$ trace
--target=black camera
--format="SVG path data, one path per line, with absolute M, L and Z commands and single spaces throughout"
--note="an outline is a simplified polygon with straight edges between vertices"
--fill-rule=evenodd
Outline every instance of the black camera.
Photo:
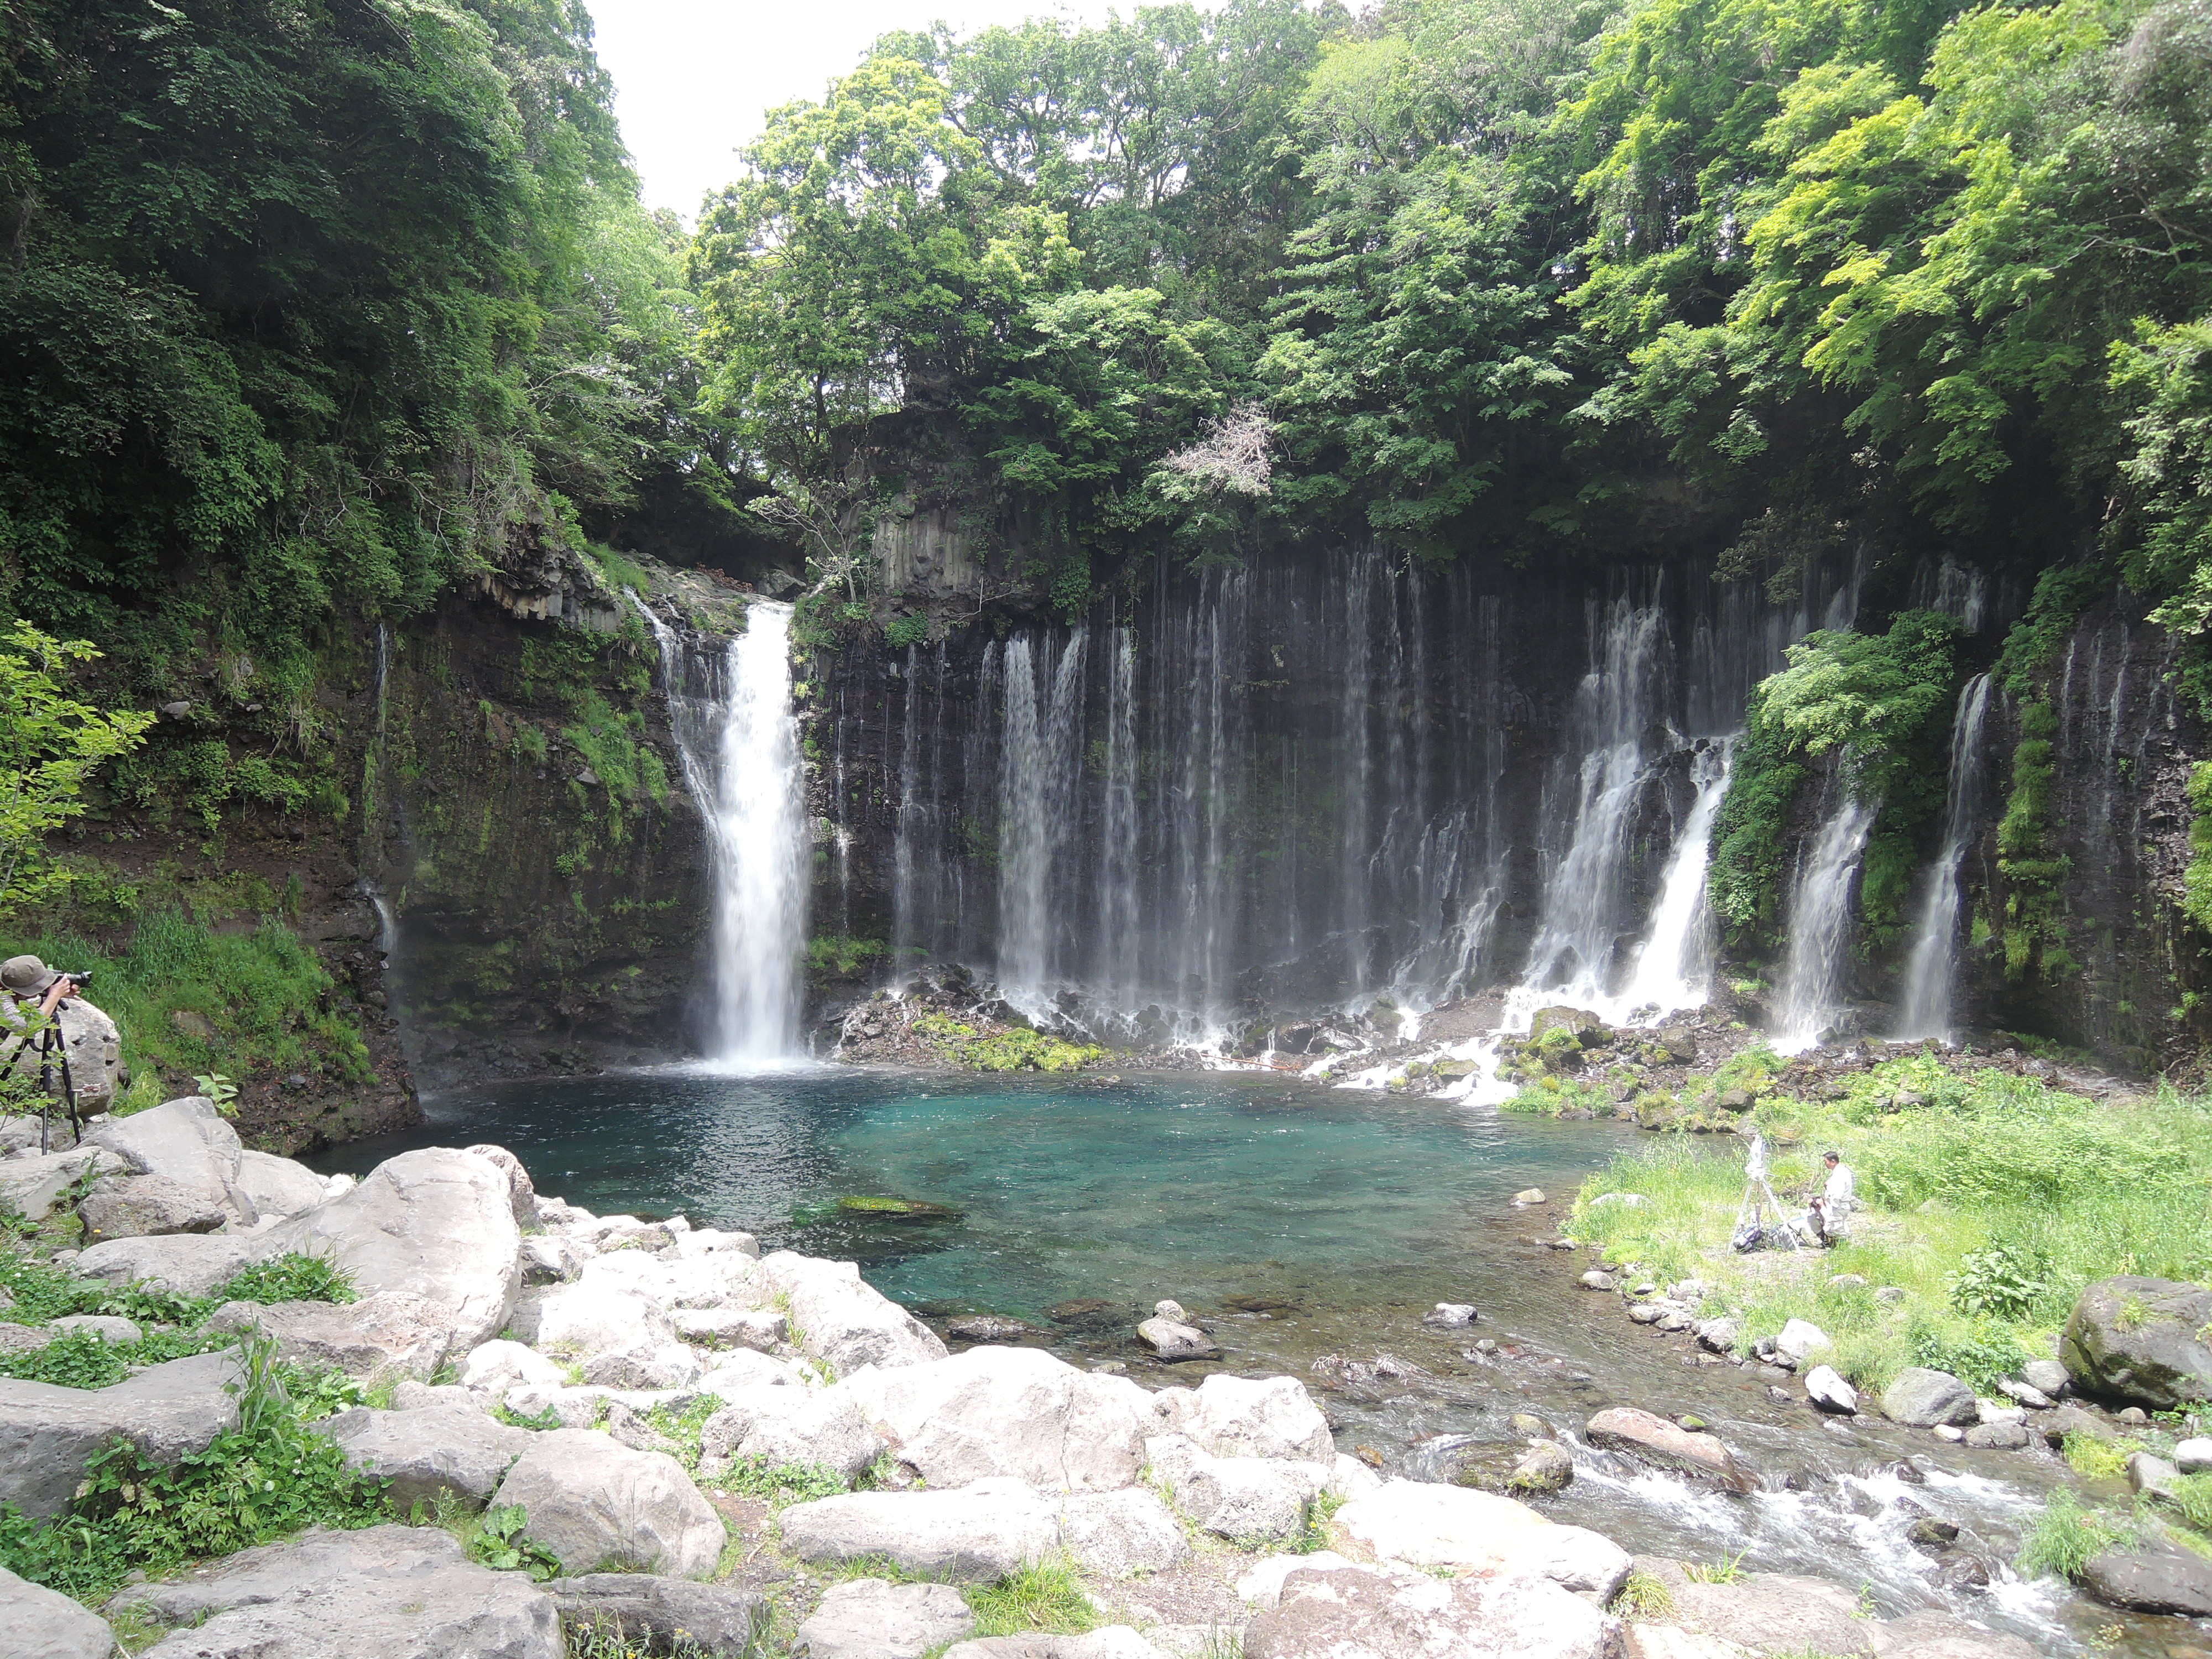
M 76 972 L 57 970 L 57 977 L 61 980 L 70 981 L 76 989 L 81 991 L 88 985 L 93 976 L 91 969 Z

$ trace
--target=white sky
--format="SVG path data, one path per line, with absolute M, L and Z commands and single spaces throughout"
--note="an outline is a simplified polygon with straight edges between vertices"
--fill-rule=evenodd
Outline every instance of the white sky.
M 639 173 L 647 206 L 673 208 L 692 224 L 703 196 L 736 176 L 735 149 L 758 133 L 765 110 L 800 97 L 820 99 L 830 80 L 851 70 L 870 43 L 884 32 L 946 21 L 963 33 L 1034 15 L 1063 15 L 1080 22 L 1099 21 L 1112 8 L 1103 0 L 592 0 L 587 2 L 597 27 L 597 51 L 617 88 L 616 112 Z

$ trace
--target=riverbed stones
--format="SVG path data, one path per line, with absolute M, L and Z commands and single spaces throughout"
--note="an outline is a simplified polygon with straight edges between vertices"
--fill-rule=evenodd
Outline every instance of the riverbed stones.
M 1803 1380 L 1808 1399 L 1820 1410 L 1839 1415 L 1855 1415 L 1858 1409 L 1858 1392 L 1832 1366 L 1823 1364 L 1814 1368 Z
M 1787 1322 L 1774 1341 L 1777 1352 L 1801 1367 L 1814 1354 L 1831 1347 L 1831 1340 L 1820 1328 L 1805 1320 L 1792 1318 Z
M 1547 1195 L 1540 1188 L 1531 1188 L 1516 1193 L 1510 1201 L 1516 1207 L 1540 1206 L 1548 1202 Z
M 1621 1626 L 1588 1601 L 1543 1579 L 1442 1578 L 1356 1566 L 1294 1571 L 1285 1578 L 1276 1607 L 1258 1614 L 1243 1633 L 1243 1659 L 1613 1659 L 1620 1649 Z
M 1712 1352 L 1722 1354 L 1732 1352 L 1738 1340 L 1740 1328 L 1736 1321 L 1723 1317 L 1693 1322 L 1691 1328 L 1693 1337 L 1700 1346 Z
M 386 1492 L 397 1514 L 406 1516 L 417 1501 L 433 1508 L 446 1495 L 471 1509 L 481 1509 L 500 1486 L 510 1467 L 530 1448 L 532 1432 L 504 1425 L 474 1406 L 441 1404 L 413 1410 L 382 1410 L 358 1407 L 339 1412 L 313 1425 L 342 1448 L 349 1467 L 390 1483 Z
M 1196 1389 L 1170 1389 L 1152 1395 L 1150 1404 L 1160 1432 L 1184 1434 L 1212 1455 L 1229 1457 L 1291 1458 L 1326 1463 L 1333 1462 L 1337 1451 L 1326 1419 L 1300 1381 L 1287 1376 L 1254 1380 L 1218 1374 L 1206 1378 Z
M 2021 1368 L 2021 1376 L 2027 1383 L 2044 1393 L 2055 1401 L 2063 1397 L 2070 1390 L 2070 1377 L 2063 1364 L 2054 1359 L 2039 1359 L 2027 1362 Z
M 530 1384 L 556 1388 L 565 1385 L 567 1374 L 562 1366 L 522 1343 L 502 1338 L 480 1344 L 469 1352 L 461 1366 L 459 1381 L 464 1387 L 489 1393 L 495 1397 L 519 1385 Z
M 240 1181 L 242 1146 L 236 1131 L 206 1097 L 188 1095 L 125 1118 L 112 1118 L 87 1131 L 80 1145 L 106 1148 L 121 1158 L 134 1175 L 160 1176 L 223 1211 L 228 1218 L 243 1226 L 256 1223 L 260 1214 Z
M 88 1390 L 0 1378 L 0 1503 L 13 1503 L 33 1521 L 53 1516 L 67 1504 L 91 1458 L 119 1436 L 130 1441 L 149 1462 L 167 1466 L 203 1449 L 240 1421 L 234 1389 L 241 1377 L 235 1354 L 225 1352 L 189 1357 L 156 1365 L 103 1389 Z
M 1014 1476 L 1049 1490 L 1110 1491 L 1135 1483 L 1146 1435 L 1155 1431 L 1152 1398 L 1130 1380 L 1080 1370 L 1042 1349 L 980 1346 L 951 1357 L 890 1368 L 866 1367 L 845 1377 L 832 1392 L 850 1399 L 890 1444 L 896 1456 L 936 1487 L 960 1486 L 991 1476 Z
M 1614 1274 L 1595 1267 L 1583 1273 L 1577 1280 L 1578 1285 L 1586 1290 L 1604 1292 L 1615 1291 L 1619 1287 L 1619 1279 Z
M 769 1468 L 787 1464 L 828 1468 L 849 1485 L 889 1449 L 887 1440 L 876 1430 L 856 1400 L 839 1389 L 817 1393 L 791 1387 L 752 1389 L 710 1417 L 702 1429 L 701 1471 L 708 1475 L 720 1473 L 732 1459 L 746 1458 Z
M 1444 1303 L 1438 1303 L 1422 1318 L 1425 1325 L 1449 1328 L 1461 1328 L 1476 1322 L 1480 1316 L 1474 1304 Z
M 1651 1413 L 1632 1407 L 1615 1407 L 1596 1413 L 1586 1425 L 1585 1433 L 1592 1445 L 1620 1452 L 1662 1469 L 1730 1491 L 1749 1492 L 1754 1484 L 1724 1443 L 1710 1433 L 1686 1430 Z
M 2136 1451 L 2128 1457 L 2125 1472 L 2130 1488 L 2140 1496 L 2171 1504 L 2176 1501 L 2175 1481 L 2179 1478 L 2180 1470 L 2174 1462 L 2146 1451 Z
M 702 1579 L 714 1572 L 726 1538 L 721 1519 L 676 1461 L 665 1454 L 633 1450 L 598 1430 L 565 1429 L 536 1435 L 498 1487 L 494 1501 L 503 1506 L 520 1504 L 527 1512 L 527 1534 L 551 1552 L 570 1574 L 611 1569 Z
M 160 1659 L 317 1659 L 337 1651 L 397 1659 L 561 1659 L 565 1651 L 556 1601 L 521 1573 L 493 1571 L 467 1561 L 459 1541 L 441 1529 L 388 1524 L 355 1531 L 313 1529 L 290 1541 L 249 1549 L 169 1581 L 131 1587 L 109 1604 L 117 1617 L 126 1610 L 179 1629 L 142 1653 Z
M 941 1340 L 913 1316 L 862 1282 L 856 1263 L 817 1261 L 781 1250 L 758 1261 L 758 1278 L 765 1291 L 763 1303 L 778 1291 L 785 1296 L 791 1322 L 805 1334 L 805 1350 L 829 1364 L 836 1376 L 844 1378 L 866 1364 L 888 1369 L 944 1359 L 947 1352 Z
M 869 1577 L 829 1587 L 815 1613 L 798 1628 L 793 1659 L 915 1659 L 971 1634 L 976 1620 L 959 1591 L 949 1583 L 895 1583 Z
M 264 1237 L 217 1233 L 151 1236 L 107 1240 L 85 1248 L 70 1267 L 78 1277 L 96 1279 L 120 1285 L 141 1281 L 189 1297 L 208 1296 L 265 1252 Z
M 1060 1541 L 1086 1573 L 1114 1580 L 1170 1570 L 1189 1554 L 1189 1545 L 1172 1511 L 1152 1492 L 1139 1486 L 1114 1492 L 1070 1494 L 1060 1504 L 1059 1519 Z
M 771 1352 L 787 1337 L 788 1319 L 779 1310 L 731 1308 L 685 1309 L 674 1310 L 669 1316 L 676 1334 L 686 1341 L 720 1347 L 738 1347 L 765 1352 Z
M 1136 1336 L 1162 1360 L 1170 1362 L 1217 1358 L 1222 1352 L 1218 1344 L 1199 1328 L 1156 1314 L 1136 1326 Z
M 1284 1554 L 1264 1558 L 1237 1580 L 1234 1587 L 1239 1598 L 1264 1610 L 1274 1608 L 1279 1603 L 1284 1582 L 1291 1573 L 1304 1570 L 1324 1571 L 1361 1565 L 1328 1549 L 1304 1554 Z
M 1025 1482 L 1011 1477 L 991 1477 L 957 1489 L 854 1493 L 791 1505 L 778 1517 L 784 1544 L 799 1560 L 830 1562 L 883 1557 L 906 1573 L 962 1583 L 987 1583 L 1047 1556 L 1059 1545 L 1059 1523 L 1054 1508 Z
M 2172 1458 L 2179 1473 L 2188 1474 L 2212 1472 L 2212 1438 L 2198 1437 L 2185 1439 L 2176 1443 L 2172 1449 Z
M 438 1370 L 453 1342 L 455 1316 L 449 1307 L 424 1297 L 405 1291 L 383 1291 L 346 1304 L 303 1300 L 273 1304 L 233 1302 L 223 1304 L 209 1321 L 209 1328 L 221 1331 L 257 1331 L 276 1341 L 278 1358 L 304 1364 L 332 1367 L 356 1377 L 379 1382 L 409 1376 L 425 1382 Z
M 442 1303 L 454 1313 L 454 1342 L 468 1349 L 498 1334 L 514 1310 L 521 1279 L 520 1235 L 509 1205 L 507 1176 L 498 1167 L 472 1154 L 448 1148 L 423 1148 L 390 1158 L 343 1195 L 263 1233 L 264 1254 L 295 1251 L 330 1258 L 349 1273 L 359 1292 L 406 1291 Z
M 1376 1492 L 1343 1505 L 1331 1525 L 1334 1549 L 1351 1559 L 1402 1563 L 1420 1568 L 1452 1569 L 1489 1576 L 1542 1577 L 1572 1590 L 1608 1601 L 1631 1570 L 1631 1557 L 1611 1540 L 1585 1528 L 1556 1524 L 1524 1504 L 1496 1494 L 1425 1482 L 1393 1480 Z
M 1943 1426 L 1961 1427 L 1978 1422 L 1978 1405 L 1972 1388 L 1950 1373 L 1925 1367 L 1909 1367 L 1900 1371 L 1881 1395 L 1881 1407 L 1886 1417 L 1905 1426 L 1923 1428 Z
M 1511 1492 L 1547 1492 L 1562 1490 L 1573 1480 L 1574 1470 L 1571 1455 L 1554 1441 L 1542 1440 L 1533 1444 L 1509 1474 L 1505 1484 Z
M 574 1281 L 578 1277 L 587 1257 L 583 1247 L 559 1235 L 542 1233 L 524 1236 L 520 1245 L 524 1285 L 545 1285 Z
M 1997 1388 L 2006 1397 L 2027 1410 L 2042 1411 L 2051 1409 L 2055 1404 L 2050 1396 L 2031 1384 L 2017 1379 L 2005 1378 L 1999 1381 Z
M 1212 1456 L 1183 1435 L 1155 1435 L 1145 1441 L 1145 1459 L 1156 1480 L 1164 1484 L 1176 1507 L 1203 1530 L 1232 1540 L 1271 1540 L 1289 1537 L 1303 1526 L 1307 1505 L 1328 1486 L 1333 1471 L 1328 1465 L 1284 1459 Z
M 43 1659 L 109 1659 L 115 1648 L 115 1638 L 106 1622 L 67 1595 L 24 1580 L 0 1566 L 0 1630 L 5 1630 L 11 1650 Z
M 2064 1330 L 2059 1357 L 2075 1385 L 2084 1393 L 2132 1402 L 2152 1410 L 2179 1410 L 2212 1398 L 2212 1290 L 2198 1284 L 2124 1274 L 2094 1283 L 2081 1291 Z
M 2172 1614 L 2187 1618 L 2212 1617 L 2212 1560 L 2179 1546 L 2162 1542 L 2130 1550 L 2109 1552 L 2092 1559 L 2083 1565 L 2079 1583 L 2090 1595 L 2106 1604 L 2142 1613 Z
M 295 1160 L 250 1148 L 241 1150 L 237 1182 L 252 1199 L 262 1219 L 286 1219 L 313 1208 L 331 1196 L 326 1180 Z

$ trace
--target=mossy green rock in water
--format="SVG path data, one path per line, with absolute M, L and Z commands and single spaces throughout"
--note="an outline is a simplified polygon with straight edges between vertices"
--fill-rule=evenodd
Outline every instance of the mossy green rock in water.
M 924 1201 L 879 1196 L 849 1195 L 840 1197 L 836 1201 L 837 1210 L 896 1218 L 922 1219 L 957 1219 L 961 1212 L 949 1207 Z

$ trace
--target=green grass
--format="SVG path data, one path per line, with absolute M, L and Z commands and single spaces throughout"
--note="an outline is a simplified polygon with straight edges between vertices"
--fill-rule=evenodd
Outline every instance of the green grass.
M 1638 1569 L 1629 1573 L 1613 1601 L 1610 1610 L 1622 1619 L 1643 1622 L 1661 1622 L 1673 1614 L 1675 1604 L 1665 1583 L 1654 1575 Z
M 2072 1493 L 2062 1491 L 2052 1496 L 2024 1541 L 2014 1564 L 2024 1577 L 2050 1575 L 2076 1582 L 2087 1561 L 2130 1538 L 2134 1531 L 2130 1526 L 2101 1512 L 2084 1510 Z
M 1075 1635 L 1087 1632 L 1097 1627 L 1097 1612 L 1084 1590 L 1076 1565 L 1064 1553 L 1058 1553 L 1024 1567 L 991 1584 L 970 1589 L 963 1593 L 977 1620 L 976 1637 L 982 1638 L 1040 1633 Z

